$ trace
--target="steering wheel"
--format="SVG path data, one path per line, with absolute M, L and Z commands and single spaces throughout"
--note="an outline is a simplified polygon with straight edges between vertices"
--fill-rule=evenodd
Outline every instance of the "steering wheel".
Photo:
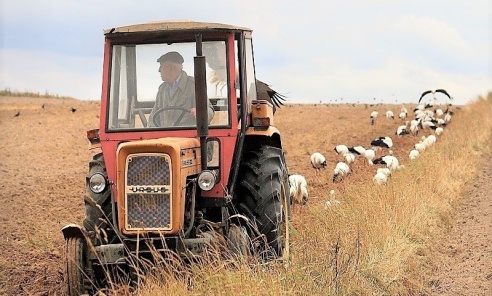
M 180 115 L 172 125 L 173 126 L 177 126 L 180 122 L 184 116 L 185 114 L 190 112 L 190 110 L 180 107 L 173 106 L 169 106 L 167 107 L 163 107 L 156 110 L 153 116 L 153 122 L 155 126 L 160 126 L 160 125 L 157 121 L 158 116 L 157 115 L 163 112 L 173 110 L 177 110 L 181 111 Z

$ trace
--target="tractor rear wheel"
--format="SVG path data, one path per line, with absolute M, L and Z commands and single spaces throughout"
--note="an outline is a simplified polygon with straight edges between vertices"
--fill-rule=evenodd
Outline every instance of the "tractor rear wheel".
M 290 202 L 287 201 L 289 192 L 288 175 L 284 156 L 282 150 L 273 146 L 264 145 L 255 149 L 251 149 L 245 153 L 240 169 L 235 201 L 237 209 L 254 221 L 260 233 L 265 236 L 267 244 L 264 248 L 269 251 L 273 251 L 273 257 L 286 257 L 288 254 L 288 226 L 290 210 Z M 266 252 L 268 259 L 272 259 L 271 252 Z
M 90 285 L 91 281 L 86 271 L 88 263 L 87 258 L 87 247 L 85 241 L 79 237 L 71 237 L 66 239 L 65 266 L 65 273 L 67 289 L 67 293 L 69 296 L 87 294 L 90 289 Z

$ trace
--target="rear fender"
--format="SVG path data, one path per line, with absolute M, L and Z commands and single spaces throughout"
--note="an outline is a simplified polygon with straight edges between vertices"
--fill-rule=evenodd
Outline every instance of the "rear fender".
M 61 231 L 65 239 L 71 238 L 74 237 L 79 237 L 85 239 L 86 235 L 86 233 L 85 229 L 80 226 L 76 224 L 68 224 L 61 229 Z
M 279 131 L 275 126 L 270 126 L 265 129 L 258 129 L 253 127 L 249 127 L 246 131 L 245 136 L 246 134 L 246 141 L 249 142 L 264 143 L 278 148 L 282 148 L 281 136 Z

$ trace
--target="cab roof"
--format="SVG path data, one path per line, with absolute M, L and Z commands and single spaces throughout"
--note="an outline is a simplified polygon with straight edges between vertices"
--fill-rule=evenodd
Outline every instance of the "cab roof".
M 108 36 L 117 35 L 123 35 L 137 33 L 142 33 L 177 32 L 183 32 L 206 31 L 208 30 L 213 31 L 253 31 L 248 28 L 225 24 L 217 23 L 186 21 L 158 21 L 156 22 L 151 22 L 142 24 L 138 24 L 126 26 L 116 27 L 104 30 L 104 35 Z

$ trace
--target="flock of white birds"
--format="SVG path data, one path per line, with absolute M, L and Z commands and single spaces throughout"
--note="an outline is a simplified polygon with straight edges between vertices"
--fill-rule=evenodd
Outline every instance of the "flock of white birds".
M 367 165 L 375 167 L 373 181 L 376 185 L 383 185 L 387 183 L 390 176 L 396 171 L 404 168 L 399 159 L 392 154 L 394 145 L 392 136 L 397 138 L 406 137 L 413 137 L 419 139 L 408 154 L 408 160 L 413 160 L 417 158 L 427 149 L 436 143 L 439 136 L 443 134 L 445 128 L 451 121 L 453 114 L 451 101 L 452 99 L 446 91 L 442 89 L 425 91 L 421 96 L 418 103 L 411 113 L 402 105 L 396 120 L 392 110 L 386 110 L 386 120 L 392 120 L 399 124 L 397 128 L 388 135 L 377 137 L 366 146 L 362 145 L 353 146 L 342 144 L 335 145 L 334 152 L 341 157 L 333 169 L 333 182 L 340 182 L 348 175 L 352 173 L 352 165 L 356 158 L 364 158 Z M 289 175 L 290 195 L 293 202 L 299 204 L 305 204 L 308 200 L 308 184 L 304 176 L 297 174 Z M 327 165 L 326 157 L 321 152 L 314 152 L 309 158 L 317 179 L 322 169 L 326 169 Z M 445 104 L 438 104 L 435 93 L 444 93 L 447 98 Z M 370 116 L 370 124 L 375 125 L 378 120 L 378 111 L 371 111 Z M 331 200 L 327 201 L 325 206 L 333 205 L 335 193 L 333 189 L 330 193 Z M 426 104 L 422 103 L 422 98 L 428 94 L 434 95 Z

